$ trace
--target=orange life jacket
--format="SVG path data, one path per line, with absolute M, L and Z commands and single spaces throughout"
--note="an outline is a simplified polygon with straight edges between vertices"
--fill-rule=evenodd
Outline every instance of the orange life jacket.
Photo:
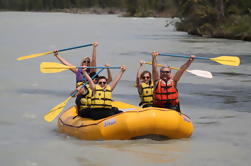
M 162 80 L 159 80 L 157 84 L 157 86 L 154 91 L 154 105 L 160 107 L 167 107 L 169 105 L 173 106 L 177 106 L 179 102 L 178 97 L 179 95 L 177 90 L 175 86 L 174 87 L 174 82 L 171 78 L 170 80 L 166 82 Z

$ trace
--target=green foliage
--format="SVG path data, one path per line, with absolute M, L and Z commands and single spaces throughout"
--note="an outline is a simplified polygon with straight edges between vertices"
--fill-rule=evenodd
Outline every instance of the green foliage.
M 110 7 L 121 7 L 123 3 L 123 0 L 0 0 L 0 9 L 19 10 L 17 9 L 24 10 L 42 10 L 55 9 L 74 8 L 80 8 L 99 7 L 103 7 L 101 8 Z
M 251 40 L 251 0 L 213 0 L 215 1 L 209 0 L 177 0 L 176 4 L 180 12 L 180 16 L 182 17 L 181 22 L 176 25 L 178 30 L 186 31 L 191 34 L 212 37 L 229 38 L 247 40 Z
M 223 25 L 225 32 L 225 36 L 233 36 L 233 38 L 245 40 L 251 40 L 251 27 L 250 25 L 251 21 L 251 17 L 246 15 L 245 16 L 233 15 L 223 24 Z
M 176 7 L 174 1 L 176 0 L 125 0 L 123 1 L 125 5 L 124 5 L 127 10 L 127 15 L 130 16 L 137 16 L 139 17 L 154 16 L 159 14 L 157 13 L 172 11 L 177 8 Z M 170 13 L 172 12 L 168 12 Z
M 174 0 L 0 0 L 0 9 L 13 10 L 28 11 L 32 10 L 33 11 L 37 11 L 59 9 L 68 9 L 75 8 L 79 9 L 90 8 L 115 8 L 124 10 L 125 8 L 127 11 L 127 15 L 130 16 L 136 16 L 143 17 L 156 15 L 156 13 L 166 12 L 171 8 L 172 12 L 175 7 Z
M 218 37 L 237 38 L 246 40 L 250 40 L 251 14 L 251 0 L 0 0 L 0 9 L 5 10 L 34 11 L 49 11 L 55 9 L 69 9 L 74 8 L 74 9 L 97 8 L 107 8 L 126 9 L 127 13 L 126 16 L 135 16 L 139 17 L 156 16 L 178 16 L 181 18 L 181 22 L 176 24 L 178 30 L 186 31 L 190 34 Z

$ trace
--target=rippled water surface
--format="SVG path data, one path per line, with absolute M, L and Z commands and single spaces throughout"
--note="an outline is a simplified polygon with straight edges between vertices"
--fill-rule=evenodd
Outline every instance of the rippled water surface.
M 251 88 L 251 43 L 237 40 L 213 39 L 190 36 L 183 32 L 177 32 L 172 25 L 165 27 L 166 23 L 173 20 L 162 18 L 125 18 L 114 15 L 101 15 L 50 13 L 8 12 L 0 12 L 0 75 L 1 79 L 0 94 L 1 109 L 0 114 L 0 166 L 47 166 L 51 165 L 72 166 L 90 165 L 109 166 L 121 165 L 126 166 L 130 165 L 149 166 L 161 165 L 225 166 L 248 165 L 251 161 L 250 157 L 251 149 L 250 133 L 251 120 L 250 110 Z M 237 67 L 221 65 L 212 61 L 202 60 L 195 60 L 190 69 L 206 70 L 213 73 L 214 79 L 206 79 L 185 73 L 178 86 L 181 95 L 180 99 L 182 111 L 193 118 L 195 129 L 192 137 L 188 139 L 157 141 L 145 139 L 122 141 L 85 141 L 66 136 L 57 132 L 56 121 L 49 123 L 43 122 L 43 117 L 50 109 L 66 99 L 74 87 L 74 75 L 69 71 L 53 74 L 42 74 L 39 70 L 39 63 L 47 61 L 57 62 L 52 54 L 23 61 L 16 61 L 16 57 L 91 43 L 95 41 L 99 42 L 97 49 L 97 63 L 101 65 L 108 63 L 114 66 L 124 64 L 129 68 L 114 92 L 115 99 L 137 105 L 139 101 L 134 84 L 136 70 L 139 60 L 151 61 L 150 52 L 155 50 L 163 53 L 184 54 L 191 54 L 211 58 L 219 56 L 237 56 L 241 58 L 241 65 Z M 77 66 L 83 56 L 92 55 L 90 47 L 60 53 L 63 57 Z M 158 57 L 158 62 L 162 64 L 168 64 L 174 67 L 180 67 L 187 59 L 167 57 Z M 72 99 L 65 108 L 69 107 L 75 103 Z M 146 65 L 145 69 L 152 69 Z M 114 70 L 113 76 L 118 73 Z

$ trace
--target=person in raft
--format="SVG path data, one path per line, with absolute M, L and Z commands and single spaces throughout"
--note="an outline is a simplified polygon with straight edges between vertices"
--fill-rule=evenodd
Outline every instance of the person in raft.
M 89 101 L 86 102 L 91 102 L 90 106 L 83 107 L 79 106 L 81 110 L 78 110 L 78 115 L 85 118 L 90 118 L 96 120 L 100 119 L 117 114 L 123 112 L 114 107 L 112 107 L 112 92 L 121 78 L 123 74 L 126 70 L 126 67 L 122 64 L 120 72 L 115 79 L 110 85 L 107 82 L 107 78 L 103 76 L 98 77 L 97 84 L 95 84 L 86 71 L 86 68 L 83 69 L 83 73 L 89 82 L 89 87 L 88 91 L 90 90 L 92 94 L 89 94 L 91 97 Z M 85 101 L 86 97 L 84 97 Z
M 157 70 L 157 63 L 156 56 L 160 54 L 157 52 L 153 52 L 152 55 L 152 71 L 154 84 L 153 101 L 153 106 L 156 107 L 166 108 L 175 110 L 181 113 L 179 103 L 179 94 L 177 88 L 177 84 L 186 69 L 190 66 L 193 61 L 195 56 L 191 55 L 187 62 L 181 66 L 174 76 L 171 75 L 171 68 L 169 67 L 161 67 L 160 70 L 160 76 Z
M 75 89 L 79 92 L 76 95 L 75 93 L 76 98 L 75 103 L 77 106 L 78 110 L 82 110 L 91 108 L 92 89 L 91 91 L 89 84 L 84 85 L 86 86 L 79 86 Z M 88 75 L 92 78 L 92 79 L 94 83 L 95 84 L 99 83 L 98 82 L 99 75 L 93 72 Z M 108 80 L 107 78 L 108 85 L 112 80 L 112 76 L 111 72 L 109 68 L 107 68 L 108 76 Z M 110 67 L 110 65 L 108 64 L 103 65 L 106 67 Z M 75 90 L 71 92 L 74 93 L 75 91 Z
M 146 71 L 141 72 L 142 67 L 145 62 L 144 61 L 140 61 L 140 65 L 137 72 L 136 81 L 136 85 L 141 101 L 139 104 L 142 108 L 151 107 L 153 104 L 153 82 L 151 78 L 151 74 L 150 72 L 145 70 Z
M 96 48 L 98 45 L 98 43 L 96 42 L 93 43 L 93 48 L 92 57 L 84 57 L 82 61 L 81 62 L 80 66 L 90 66 L 95 67 L 96 65 Z M 76 77 L 76 87 L 77 87 L 87 81 L 83 75 L 82 70 L 81 68 L 71 68 L 73 69 L 69 69 L 74 73 L 75 73 Z M 75 66 L 63 58 L 58 55 L 58 51 L 56 49 L 54 52 L 54 56 L 63 64 L 67 66 Z M 87 73 L 92 76 L 95 75 L 96 71 L 96 68 L 91 68 L 93 69 L 87 69 Z

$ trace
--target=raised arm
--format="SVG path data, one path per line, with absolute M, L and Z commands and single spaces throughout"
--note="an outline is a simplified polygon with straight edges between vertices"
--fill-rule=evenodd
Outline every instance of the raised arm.
M 90 66 L 96 67 L 96 48 L 98 45 L 97 41 L 96 43 L 95 41 L 93 44 L 93 50 L 92 55 L 91 62 Z M 95 68 L 91 69 L 91 72 L 96 72 L 96 70 L 98 69 Z
M 177 83 L 180 79 L 184 72 L 185 71 L 186 71 L 193 61 L 195 57 L 194 55 L 191 55 L 187 62 L 180 67 L 180 68 L 176 73 L 173 78 L 173 80 Z
M 145 62 L 144 61 L 140 61 L 140 65 L 137 71 L 136 80 L 136 87 L 137 87 L 139 91 L 141 91 L 140 80 L 141 70 L 143 66 L 143 65 Z
M 159 79 L 159 75 L 157 69 L 158 71 L 157 66 L 157 62 L 156 58 L 158 54 L 159 56 L 159 53 L 157 52 L 152 52 L 152 67 L 153 81 L 155 85 L 156 83 Z
M 86 71 L 87 68 L 83 68 L 83 74 L 88 81 L 89 83 L 90 88 L 95 92 L 95 84 L 89 75 Z
M 111 84 L 111 91 L 113 91 L 116 86 L 118 82 L 121 78 L 123 74 L 126 70 L 126 67 L 123 65 L 122 64 L 120 72 L 115 79 L 115 81 L 114 79 L 112 83 Z
M 56 49 L 54 52 L 54 56 L 63 64 L 67 66 L 74 66 L 72 64 L 67 61 L 63 58 L 58 55 L 58 51 Z M 70 70 L 75 73 L 76 73 L 77 69 L 75 68 L 71 68 Z
M 71 94 L 72 96 L 74 92 L 75 94 L 74 96 L 79 96 L 77 95 L 83 94 L 83 95 L 87 93 L 86 87 L 85 86 L 81 87 L 83 86 L 78 86 L 75 90 L 71 92 Z M 76 94 L 75 92 L 76 90 L 77 92 Z
M 112 77 L 111 70 L 108 68 L 107 68 L 107 72 L 108 76 L 107 83 L 108 84 L 112 82 Z M 107 67 L 111 67 L 110 66 L 109 64 L 106 64 L 103 66 Z

